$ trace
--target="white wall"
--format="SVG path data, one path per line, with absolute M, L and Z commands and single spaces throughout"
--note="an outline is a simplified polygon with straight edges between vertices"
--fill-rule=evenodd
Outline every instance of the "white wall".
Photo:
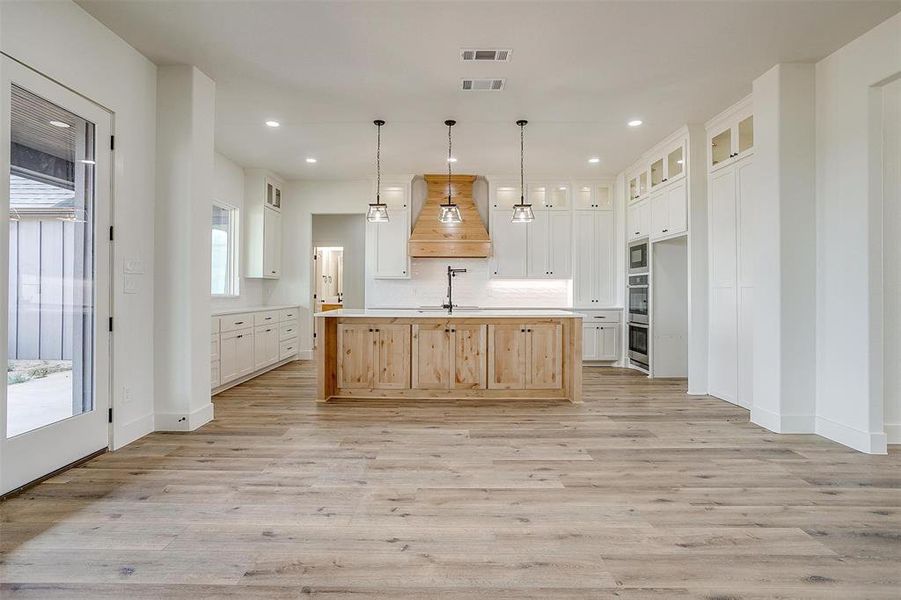
M 814 431 L 815 399 L 816 282 L 815 177 L 814 69 L 812 64 L 779 64 L 754 81 L 754 177 L 756 194 L 754 215 L 761 234 L 756 248 L 741 246 L 740 254 L 755 257 L 752 268 L 756 314 L 754 321 L 753 385 L 754 397 L 751 413 L 751 421 L 780 433 L 801 433 Z
M 267 280 L 243 277 L 243 260 L 246 255 L 244 248 L 247 238 L 244 228 L 247 222 L 245 217 L 244 208 L 245 177 L 243 168 L 224 155 L 218 153 L 214 154 L 213 200 L 226 204 L 239 210 L 240 229 L 239 236 L 239 250 L 238 254 L 240 278 L 239 287 L 239 296 L 235 298 L 212 298 L 212 310 L 219 310 L 242 307 L 258 306 L 266 304 L 270 292 L 273 284 Z
M 901 18 L 898 14 L 816 64 L 816 152 L 817 298 L 816 302 L 817 432 L 854 448 L 870 452 L 885 452 L 883 395 L 882 230 L 881 155 L 880 85 L 901 73 Z M 897 244 L 897 239 L 885 242 Z
M 156 430 L 192 430 L 213 418 L 213 407 L 210 401 L 210 353 L 211 201 L 213 178 L 215 83 L 194 66 L 173 65 L 158 68 L 156 173 L 157 185 L 155 252 L 158 264 L 166 266 L 157 272 L 154 311 L 155 329 L 153 366 L 156 380 L 155 425 Z
M 883 148 L 883 165 L 884 173 L 883 186 L 884 201 L 883 226 L 885 245 L 884 249 L 885 347 L 885 429 L 888 444 L 901 444 L 901 242 L 901 186 L 901 79 L 897 79 L 883 88 L 884 141 Z
M 113 255 L 113 310 L 118 334 L 114 335 L 112 401 L 115 411 L 113 447 L 118 448 L 153 430 L 154 401 L 153 360 L 154 236 L 156 104 L 156 66 L 72 2 L 1 2 L 0 7 L 0 49 L 8 55 L 113 111 L 116 140 L 114 172 L 113 217 L 116 233 Z M 124 294 L 122 274 L 126 261 L 137 262 L 137 294 Z

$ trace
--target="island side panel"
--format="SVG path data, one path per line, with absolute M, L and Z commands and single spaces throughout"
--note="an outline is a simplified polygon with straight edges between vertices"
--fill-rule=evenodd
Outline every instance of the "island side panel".
M 583 367 L 582 354 L 582 333 L 583 331 L 581 318 L 572 318 L 566 320 L 569 330 L 569 334 L 567 338 L 570 347 L 564 353 L 570 363 L 568 366 L 568 376 L 569 398 L 572 403 L 582 403 L 582 371 Z
M 317 321 L 316 331 L 320 332 L 321 338 L 317 340 L 315 359 L 317 374 L 317 400 L 323 402 L 334 396 L 337 388 L 337 319 L 327 317 L 316 317 Z

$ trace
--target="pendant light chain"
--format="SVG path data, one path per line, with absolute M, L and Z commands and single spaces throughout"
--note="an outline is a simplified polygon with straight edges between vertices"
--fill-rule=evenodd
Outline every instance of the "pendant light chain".
M 452 203 L 451 202 L 451 189 L 452 167 L 451 156 L 452 158 L 452 142 L 451 131 L 452 125 L 448 123 L 448 158 L 447 162 L 448 170 L 448 204 Z
M 524 128 L 525 122 L 520 120 L 520 124 L 521 158 L 520 162 L 521 178 L 521 204 L 524 204 Z
M 377 203 L 380 202 L 380 142 L 381 126 L 380 122 L 377 126 Z

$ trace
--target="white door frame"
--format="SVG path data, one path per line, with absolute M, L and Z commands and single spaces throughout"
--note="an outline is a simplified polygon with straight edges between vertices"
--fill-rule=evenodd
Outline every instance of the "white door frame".
M 0 495 L 7 493 L 94 453 L 109 448 L 112 428 L 108 421 L 108 411 L 111 407 L 112 337 L 107 325 L 112 313 L 111 291 L 112 251 L 108 233 L 112 215 L 112 151 L 108 142 L 112 134 L 112 114 L 106 109 L 7 56 L 0 55 L 0 186 L 0 281 L 9 282 L 9 192 L 11 85 L 15 84 L 94 123 L 95 158 L 94 187 L 94 259 L 93 410 L 45 426 L 7 439 L 7 386 L 5 382 L 0 387 Z M 0 312 L 5 316 L 0 323 L 0 336 L 8 340 L 8 290 L 0 294 Z M 6 364 L 8 358 L 7 343 L 0 345 L 0 362 Z

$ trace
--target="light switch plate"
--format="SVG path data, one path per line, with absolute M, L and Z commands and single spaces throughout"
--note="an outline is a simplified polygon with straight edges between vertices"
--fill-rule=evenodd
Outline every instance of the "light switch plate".
M 144 273 L 144 267 L 143 260 L 139 258 L 132 258 L 126 260 L 124 266 L 124 272 L 132 274 L 140 274 Z
M 138 280 L 136 276 L 132 274 L 126 274 L 123 279 L 123 294 L 138 294 Z

